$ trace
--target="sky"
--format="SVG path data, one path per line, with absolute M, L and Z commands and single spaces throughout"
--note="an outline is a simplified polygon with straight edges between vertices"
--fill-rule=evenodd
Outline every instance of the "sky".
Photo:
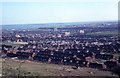
M 97 1 L 91 0 L 93 1 L 88 0 L 90 1 L 85 0 L 81 1 L 82 2 L 75 0 L 76 1 L 70 0 L 69 1 L 63 0 L 56 1 L 52 0 L 51 2 L 46 0 L 44 1 L 40 1 L 32 0 L 24 2 L 23 0 L 21 1 L 11 1 L 5 0 L 0 3 L 0 15 L 2 16 L 0 20 L 0 24 L 2 25 L 15 24 L 25 24 L 42 23 L 52 23 L 69 22 L 81 22 L 98 21 L 111 21 L 118 20 L 118 1 L 116 0 L 111 0 L 107 1 L 103 0 Z

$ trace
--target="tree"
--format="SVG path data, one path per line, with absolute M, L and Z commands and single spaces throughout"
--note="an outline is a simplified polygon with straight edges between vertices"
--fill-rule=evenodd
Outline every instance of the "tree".
M 120 65 L 118 65 L 112 69 L 112 71 L 113 73 L 118 75 L 119 77 L 120 78 Z

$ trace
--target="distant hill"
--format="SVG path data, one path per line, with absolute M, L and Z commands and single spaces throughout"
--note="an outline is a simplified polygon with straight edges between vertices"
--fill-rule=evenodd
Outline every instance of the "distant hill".
M 37 24 L 20 24 L 6 25 L 1 25 L 2 27 L 2 29 L 30 29 L 43 28 L 47 28 L 51 27 L 49 28 L 54 27 L 60 28 L 63 27 L 68 27 L 79 26 L 83 26 L 85 23 L 86 26 L 90 26 L 90 24 L 97 24 L 96 27 L 98 25 L 99 26 L 102 24 L 105 24 L 110 23 L 108 24 L 118 23 L 116 22 L 71 22 L 69 23 L 51 23 Z M 99 25 L 99 24 L 100 24 L 100 25 Z

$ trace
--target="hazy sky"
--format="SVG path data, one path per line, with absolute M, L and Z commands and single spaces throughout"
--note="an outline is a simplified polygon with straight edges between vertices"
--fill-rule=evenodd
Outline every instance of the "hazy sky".
M 0 20 L 0 24 L 18 24 L 35 23 L 46 23 L 63 22 L 79 22 L 100 21 L 118 20 L 118 3 L 117 1 L 109 0 L 109 2 L 105 2 L 105 0 L 101 1 L 103 2 L 94 2 L 96 1 L 88 2 L 72 2 L 68 1 L 56 2 L 23 2 L 2 2 L 1 10 L 2 12 L 0 13 L 2 16 L 2 20 Z

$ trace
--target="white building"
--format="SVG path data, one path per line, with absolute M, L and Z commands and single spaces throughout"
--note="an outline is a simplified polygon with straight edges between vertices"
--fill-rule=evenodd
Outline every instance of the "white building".
M 65 32 L 65 36 L 69 36 L 70 34 L 70 32 Z
M 83 30 L 78 31 L 82 34 L 84 34 L 86 32 Z

